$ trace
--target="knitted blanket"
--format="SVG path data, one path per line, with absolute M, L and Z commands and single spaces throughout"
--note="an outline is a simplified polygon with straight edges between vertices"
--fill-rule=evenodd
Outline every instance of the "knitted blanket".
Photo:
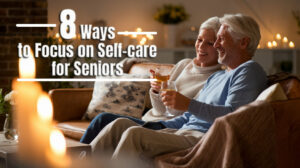
M 202 139 L 192 148 L 160 156 L 155 159 L 155 167 L 166 168 L 221 168 L 263 167 L 261 168 L 275 167 L 276 163 L 275 162 L 275 125 L 273 109 L 269 103 L 259 102 L 257 101 L 240 108 L 231 114 L 216 119 L 213 125 Z

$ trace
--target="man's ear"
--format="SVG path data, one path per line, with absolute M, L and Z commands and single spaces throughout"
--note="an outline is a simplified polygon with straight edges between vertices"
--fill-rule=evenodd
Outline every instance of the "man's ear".
M 248 46 L 250 42 L 250 38 L 249 37 L 245 37 L 240 40 L 240 45 L 241 49 L 246 49 Z

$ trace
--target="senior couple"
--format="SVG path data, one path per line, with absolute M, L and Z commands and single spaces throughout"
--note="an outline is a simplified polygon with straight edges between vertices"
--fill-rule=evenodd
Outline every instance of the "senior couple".
M 159 96 L 160 83 L 156 82 L 151 82 L 150 96 L 153 108 L 145 114 L 141 120 L 130 117 L 107 113 L 103 113 L 94 118 L 86 132 L 80 142 L 91 144 L 93 153 L 98 154 L 104 153 L 109 155 L 112 159 L 118 159 L 125 155 L 134 158 L 146 158 L 151 159 L 159 155 L 184 149 L 194 146 L 203 136 L 211 126 L 216 118 L 223 116 L 235 110 L 239 107 L 254 101 L 259 94 L 266 88 L 266 75 L 260 65 L 251 60 L 255 52 L 260 39 L 260 32 L 258 24 L 251 17 L 240 14 L 229 15 L 225 15 L 221 18 L 213 17 L 207 20 L 201 24 L 198 37 L 195 46 L 197 55 L 193 60 L 189 59 L 185 59 L 176 64 L 171 73 L 170 80 L 175 80 L 178 91 L 168 91 L 162 92 Z M 181 115 L 168 119 L 165 114 L 165 106 L 181 111 Z M 221 64 L 225 65 L 227 69 L 221 70 Z

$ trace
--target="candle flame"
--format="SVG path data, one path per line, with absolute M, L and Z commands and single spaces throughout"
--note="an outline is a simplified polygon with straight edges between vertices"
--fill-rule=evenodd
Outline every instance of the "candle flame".
M 57 38 L 61 37 L 60 36 L 59 33 L 56 33 L 55 36 Z
M 50 136 L 50 143 L 51 149 L 56 155 L 61 156 L 65 155 L 66 151 L 66 142 L 64 136 L 61 131 L 60 131 L 56 129 L 55 129 L 51 131 Z
M 272 48 L 273 46 L 272 47 L 272 42 L 270 40 L 267 44 L 268 48 Z
M 33 52 L 31 50 L 30 53 L 28 57 L 27 58 L 21 57 L 19 60 L 19 74 L 20 78 L 35 78 L 35 61 L 33 56 Z
M 278 32 L 276 35 L 276 39 L 279 40 L 281 40 L 281 36 Z
M 295 45 L 291 40 L 289 43 L 289 47 L 292 48 L 296 47 L 295 46 Z
M 288 38 L 286 37 L 284 37 L 283 40 L 283 42 L 287 43 L 288 42 Z
M 277 42 L 276 41 L 272 41 L 272 45 L 273 47 L 277 47 Z
M 142 29 L 138 27 L 136 30 L 138 32 L 142 32 Z
M 52 103 L 48 95 L 44 93 L 45 94 L 40 95 L 38 99 L 37 106 L 38 116 L 40 117 L 42 121 L 46 122 L 50 122 L 52 120 L 53 114 L 53 108 Z

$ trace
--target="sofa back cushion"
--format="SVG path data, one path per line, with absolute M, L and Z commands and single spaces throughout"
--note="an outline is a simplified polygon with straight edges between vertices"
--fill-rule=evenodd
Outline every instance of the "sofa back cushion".
M 287 97 L 284 92 L 280 84 L 278 83 L 272 85 L 266 89 L 258 96 L 256 100 L 258 100 L 270 102 L 280 100 L 287 100 Z

